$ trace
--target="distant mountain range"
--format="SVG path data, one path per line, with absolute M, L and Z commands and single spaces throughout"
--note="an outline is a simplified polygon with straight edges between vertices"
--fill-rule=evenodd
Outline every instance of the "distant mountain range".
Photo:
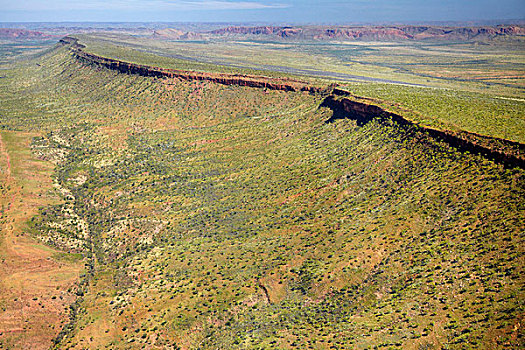
M 497 26 L 467 27 L 416 26 L 408 26 L 404 25 L 402 26 L 291 26 L 259 26 L 255 27 L 233 26 L 215 30 L 209 32 L 210 34 L 219 35 L 247 35 L 266 36 L 284 38 L 292 38 L 309 40 L 488 40 L 500 37 L 525 37 L 525 27 L 517 25 Z
M 514 40 L 525 38 L 525 25 L 511 24 L 513 25 L 483 26 L 453 26 L 411 25 L 339 26 L 316 26 L 312 25 L 300 26 L 228 26 L 217 29 L 204 29 L 196 27 L 176 28 L 147 28 L 142 26 L 134 28 L 119 28 L 114 26 L 91 28 L 70 27 L 46 28 L 40 31 L 20 28 L 0 28 L 0 39 L 40 39 L 51 38 L 65 35 L 69 33 L 84 33 L 100 31 L 119 32 L 135 35 L 152 36 L 156 38 L 171 40 L 201 40 L 218 36 L 249 36 L 279 39 L 304 40 L 335 40 L 394 41 L 407 40 L 411 41 L 426 40 L 457 41 L 488 41 L 501 38 Z

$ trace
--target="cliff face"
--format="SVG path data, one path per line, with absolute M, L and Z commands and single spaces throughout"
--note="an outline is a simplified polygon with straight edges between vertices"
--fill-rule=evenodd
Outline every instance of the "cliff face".
M 313 86 L 307 83 L 296 80 L 283 78 L 281 79 L 258 76 L 201 72 L 187 71 L 154 67 L 125 62 L 88 53 L 83 50 L 83 45 L 78 44 L 77 40 L 73 38 L 67 37 L 59 41 L 63 44 L 70 45 L 75 56 L 80 60 L 89 63 L 93 63 L 110 69 L 129 74 L 135 74 L 143 76 L 157 77 L 176 78 L 184 80 L 193 80 L 210 81 L 219 84 L 245 86 L 257 88 L 266 88 L 274 90 L 291 91 L 302 91 L 314 93 L 322 92 L 322 88 Z
M 257 76 L 186 71 L 146 66 L 103 57 L 85 52 L 83 45 L 78 43 L 78 39 L 66 37 L 59 41 L 63 45 L 68 45 L 76 58 L 80 61 L 89 64 L 93 64 L 128 74 L 134 74 L 149 77 L 157 77 L 176 78 L 190 81 L 194 80 L 207 81 L 225 85 L 233 85 L 284 91 L 305 92 L 324 95 L 325 99 L 319 107 L 326 107 L 332 110 L 333 114 L 328 123 L 338 119 L 349 118 L 355 119 L 358 125 L 364 125 L 373 119 L 390 120 L 402 127 L 428 135 L 433 138 L 446 143 L 459 150 L 482 155 L 487 158 L 510 167 L 518 167 L 525 168 L 525 145 L 515 142 L 462 131 L 456 132 L 445 130 L 439 130 L 419 125 L 398 114 L 387 111 L 379 106 L 368 103 L 356 101 L 356 99 L 365 100 L 333 86 L 323 88 L 293 79 L 280 79 Z
M 479 154 L 496 162 L 501 163 L 509 167 L 516 167 L 525 168 L 525 145 L 515 142 L 462 131 L 460 132 L 444 131 L 418 125 L 402 116 L 385 110 L 378 106 L 355 101 L 348 98 L 335 97 L 351 95 L 345 91 L 335 88 L 333 94 L 327 97 L 320 106 L 329 107 L 333 112 L 333 116 L 326 122 L 332 122 L 338 119 L 349 118 L 356 120 L 357 124 L 361 126 L 369 122 L 374 119 L 391 120 L 406 129 L 410 129 L 415 132 L 419 131 L 427 134 L 434 139 L 444 142 L 448 144 L 462 152 L 466 151 L 473 154 Z

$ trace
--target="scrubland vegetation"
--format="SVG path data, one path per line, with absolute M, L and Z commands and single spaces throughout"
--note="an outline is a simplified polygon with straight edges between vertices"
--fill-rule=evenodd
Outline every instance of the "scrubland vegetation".
M 525 120 L 523 113 L 525 106 L 525 101 L 511 98 L 507 99 L 492 95 L 450 89 L 428 88 L 409 86 L 398 86 L 394 87 L 385 84 L 370 83 L 348 85 L 347 89 L 358 95 L 374 98 L 376 103 L 401 114 L 421 124 L 441 129 L 460 131 L 464 130 L 474 133 L 525 143 Z
M 62 261 L 83 261 L 86 271 L 78 280 L 69 322 L 54 339 L 55 348 L 282 349 L 363 349 L 368 348 L 435 349 L 519 348 L 523 346 L 524 176 L 523 168 L 507 169 L 479 156 L 464 154 L 413 129 L 401 128 L 394 122 L 375 120 L 360 127 L 349 118 L 326 123 L 332 112 L 320 105 L 323 96 L 269 90 L 121 74 L 75 60 L 66 47 L 59 47 L 3 71 L 0 81 L 0 128 L 14 132 L 37 132 L 30 145 L 33 157 L 55 164 L 53 194 L 62 200 L 43 205 L 28 221 L 26 233 L 63 253 Z M 430 114 L 436 110 L 438 123 L 464 125 L 489 135 L 501 136 L 503 128 L 488 123 L 491 108 L 501 108 L 515 117 L 502 120 L 516 127 L 503 136 L 522 142 L 523 104 L 496 99 L 476 106 L 488 117 L 481 123 L 469 113 L 464 121 L 456 121 L 457 114 L 442 112 L 447 100 L 435 101 L 435 109 L 425 104 L 443 92 L 424 93 L 408 87 L 388 91 L 357 84 L 350 89 L 382 99 L 395 99 L 404 107 Z M 1 334 L 0 339 L 4 348 L 14 344 L 12 334 Z M 458 112 L 468 108 L 466 103 L 452 107 Z
M 88 43 L 87 51 L 136 63 L 156 65 L 164 67 L 185 67 L 191 69 L 213 71 L 262 70 L 262 74 L 298 75 L 345 82 L 382 82 L 468 91 L 490 95 L 511 97 L 523 99 L 524 79 L 523 57 L 525 53 L 522 39 L 518 38 L 514 41 L 464 42 L 437 42 L 427 41 L 405 42 L 357 41 L 321 41 L 257 40 L 252 37 L 212 39 L 193 41 L 179 41 L 106 34 L 77 35 L 83 43 Z
M 302 80 L 314 81 L 318 84 L 325 79 L 336 79 L 346 89 L 357 95 L 375 98 L 375 103 L 397 112 L 418 123 L 435 128 L 468 132 L 511 140 L 523 143 L 525 139 L 523 111 L 525 107 L 523 79 L 525 72 L 521 63 L 524 53 L 520 43 L 492 43 L 486 46 L 475 43 L 401 43 L 375 42 L 329 43 L 323 42 L 305 43 L 254 41 L 212 42 L 183 42 L 142 39 L 105 34 L 78 36 L 88 52 L 129 62 L 165 68 L 211 72 L 239 73 L 280 77 L 298 77 Z M 345 84 L 349 80 L 354 83 Z

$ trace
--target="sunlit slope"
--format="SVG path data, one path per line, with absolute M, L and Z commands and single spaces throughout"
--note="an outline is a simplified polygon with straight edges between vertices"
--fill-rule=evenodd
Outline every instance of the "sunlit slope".
M 369 41 L 365 39 L 354 41 L 285 40 L 248 36 L 213 38 L 195 41 L 171 40 L 103 33 L 76 35 L 86 45 L 91 53 L 137 63 L 168 67 L 183 66 L 193 69 L 210 71 L 239 69 L 274 71 L 290 74 L 310 76 L 345 82 L 380 82 L 403 83 L 418 86 L 437 87 L 482 93 L 490 95 L 523 97 L 524 79 L 524 41 L 493 41 L 486 46 L 477 42 L 447 41 L 443 42 L 429 41 Z
M 48 132 L 34 143 L 34 150 L 42 157 L 64 156 L 55 172 L 61 185 L 71 191 L 74 212 L 87 223 L 94 256 L 84 252 L 94 270 L 79 298 L 80 308 L 75 321 L 59 340 L 58 348 L 260 348 L 339 349 L 381 346 L 407 349 L 428 348 L 517 348 L 523 345 L 523 290 L 524 174 L 522 169 L 507 170 L 478 156 L 462 154 L 419 133 L 388 122 L 373 121 L 361 127 L 348 119 L 327 123 L 332 111 L 319 107 L 322 98 L 306 94 L 125 75 L 77 62 L 62 48 L 8 72 L 0 82 L 2 89 L 0 124 L 3 128 L 24 130 L 42 128 Z M 39 238 L 75 252 L 83 246 L 75 229 L 57 230 L 57 224 L 67 220 L 60 204 L 41 211 L 32 224 Z
M 450 89 L 444 89 L 402 86 L 393 86 L 385 84 L 354 84 L 347 86 L 347 89 L 358 95 L 374 98 L 376 103 L 398 112 L 409 119 L 430 127 L 455 131 L 463 130 L 472 133 L 514 141 L 525 144 L 525 98 L 507 98 L 492 94 L 461 91 Z
M 325 75 L 324 86 L 335 81 L 356 95 L 375 98 L 372 102 L 402 115 L 407 119 L 427 127 L 456 132 L 461 131 L 525 143 L 525 101 L 523 97 L 523 85 L 506 85 L 504 76 L 515 76 L 518 82 L 524 73 L 519 61 L 523 61 L 523 53 L 519 45 L 499 43 L 489 47 L 481 47 L 466 43 L 369 43 L 363 42 L 350 44 L 336 43 L 308 43 L 234 42 L 213 41 L 202 43 L 146 40 L 132 37 L 98 34 L 73 36 L 83 45 L 82 51 L 94 55 L 147 66 L 203 72 L 223 72 L 261 75 L 277 77 L 277 73 L 267 70 L 281 68 L 285 71 L 295 65 L 291 62 L 300 62 L 304 69 L 296 72 L 302 80 L 315 81 L 314 77 L 323 77 L 315 69 L 321 69 L 327 62 L 350 75 L 363 73 L 353 63 L 375 73 L 375 80 L 358 83 L 343 83 L 354 79 Z M 404 75 L 418 65 L 413 60 L 428 66 L 435 73 L 425 74 L 416 82 Z M 494 81 L 483 82 L 467 77 L 472 70 L 482 75 L 494 75 Z M 249 69 L 251 64 L 230 61 L 247 57 L 266 68 L 262 70 Z M 207 61 L 194 56 L 212 55 L 222 51 L 223 59 Z M 429 79 L 442 74 L 452 68 L 454 77 Z M 383 70 L 387 68 L 403 75 L 393 78 Z M 376 58 L 369 63 L 366 58 L 370 54 Z M 265 62 L 271 59 L 274 64 L 265 66 Z

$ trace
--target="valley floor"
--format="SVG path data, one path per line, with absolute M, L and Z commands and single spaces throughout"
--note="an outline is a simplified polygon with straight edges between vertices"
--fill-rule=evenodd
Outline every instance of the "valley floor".
M 53 171 L 53 165 L 36 159 L 31 155 L 30 143 L 35 133 L 4 131 L 0 133 L 0 161 L 2 165 L 2 192 L 1 203 L 2 209 L 0 255 L 0 303 L 2 310 L 0 317 L 0 345 L 5 348 L 48 349 L 52 339 L 56 337 L 69 317 L 69 306 L 77 298 L 71 290 L 79 280 L 79 275 L 83 269 L 81 262 L 68 261 L 62 253 L 39 242 L 32 237 L 27 222 L 38 213 L 38 208 L 59 200 L 49 194 L 52 188 L 51 175 Z

